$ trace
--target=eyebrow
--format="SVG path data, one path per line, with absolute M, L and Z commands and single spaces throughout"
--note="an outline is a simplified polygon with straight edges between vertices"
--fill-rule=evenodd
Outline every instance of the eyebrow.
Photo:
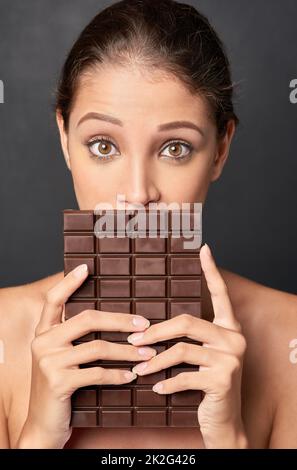
M 204 137 L 204 133 L 200 127 L 189 121 L 181 120 L 179 121 L 175 121 L 159 125 L 157 129 L 159 131 L 163 131 L 182 128 L 188 128 L 193 129 L 199 132 Z M 122 121 L 117 118 L 105 114 L 93 112 L 89 112 L 82 117 L 78 122 L 77 127 L 83 122 L 91 119 L 95 119 L 107 122 L 123 127 L 124 125 Z

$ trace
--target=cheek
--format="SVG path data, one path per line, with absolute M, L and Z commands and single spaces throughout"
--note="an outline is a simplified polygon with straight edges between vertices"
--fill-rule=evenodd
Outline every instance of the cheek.
M 93 209 L 98 202 L 105 200 L 108 196 L 108 181 L 94 162 L 90 159 L 88 157 L 75 155 L 77 156 L 71 158 L 71 170 L 74 188 L 78 204 L 81 209 Z
M 88 150 L 77 140 L 74 138 L 69 140 L 69 148 L 71 172 L 73 181 L 74 189 L 79 208 L 92 210 L 101 201 L 112 202 L 114 190 L 112 182 L 116 179 L 110 177 L 111 168 L 108 163 L 106 166 L 98 164 L 88 155 Z
M 161 172 L 159 170 L 158 184 L 166 200 L 181 202 L 204 202 L 210 182 L 211 174 L 211 159 L 209 155 L 197 154 L 192 161 L 185 165 L 163 167 Z

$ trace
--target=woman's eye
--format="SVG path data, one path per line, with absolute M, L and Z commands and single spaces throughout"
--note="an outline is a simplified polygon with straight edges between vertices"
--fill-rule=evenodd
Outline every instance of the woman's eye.
M 87 147 L 88 147 L 92 157 L 96 158 L 96 160 L 105 162 L 113 159 L 116 155 L 120 155 L 116 152 L 112 152 L 112 148 L 116 149 L 115 145 L 109 138 L 105 137 L 99 137 L 87 143 Z M 161 152 L 161 157 L 175 162 L 181 161 L 191 156 L 193 148 L 191 144 L 185 142 L 179 141 L 172 141 L 167 143 Z M 168 154 L 164 153 L 165 149 L 168 149 Z
M 105 138 L 99 138 L 97 139 L 89 142 L 87 145 L 92 155 L 98 159 L 103 161 L 110 160 L 117 154 L 115 153 L 111 153 L 111 149 L 116 146 L 112 143 L 112 142 Z
M 166 145 L 162 151 L 163 153 L 164 149 L 168 149 L 169 154 L 163 154 L 161 155 L 166 157 L 165 158 L 173 160 L 182 160 L 190 156 L 192 152 L 193 148 L 190 144 L 184 142 L 178 141 L 174 141 Z M 183 150 L 183 146 L 186 150 L 184 153 Z

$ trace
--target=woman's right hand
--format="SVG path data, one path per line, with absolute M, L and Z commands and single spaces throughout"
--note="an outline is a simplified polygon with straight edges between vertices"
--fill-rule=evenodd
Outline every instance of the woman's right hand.
M 18 448 L 63 448 L 71 435 L 70 419 L 71 415 L 71 396 L 75 390 L 81 387 L 97 384 L 121 384 L 128 383 L 135 379 L 136 375 L 129 371 L 117 369 L 108 369 L 100 367 L 79 368 L 79 364 L 87 363 L 100 359 L 128 361 L 140 361 L 151 358 L 156 354 L 156 350 L 148 347 L 143 348 L 100 340 L 89 341 L 75 346 L 71 342 L 93 331 L 110 331 L 131 332 L 142 331 L 149 327 L 149 320 L 137 315 L 91 310 L 86 310 L 64 322 L 62 320 L 63 309 L 66 301 L 83 282 L 86 278 L 88 273 L 86 265 L 80 265 L 68 274 L 56 285 L 47 292 L 40 320 L 35 331 L 35 337 L 32 342 L 32 362 L 30 399 L 27 417 L 16 446 Z

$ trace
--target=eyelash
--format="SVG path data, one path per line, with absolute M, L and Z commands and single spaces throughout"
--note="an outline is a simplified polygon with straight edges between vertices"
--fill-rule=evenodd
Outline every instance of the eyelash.
M 112 160 L 114 156 L 103 155 L 101 156 L 95 155 L 91 152 L 91 148 L 94 144 L 99 143 L 105 142 L 110 143 L 116 147 L 115 143 L 107 136 L 98 136 L 85 143 L 90 152 L 90 157 L 98 161 L 102 162 L 107 162 Z M 161 152 L 170 145 L 178 143 L 186 146 L 189 152 L 188 154 L 180 157 L 176 157 L 172 156 L 170 157 L 165 155 L 163 158 L 174 161 L 178 162 L 179 161 L 184 161 L 191 157 L 193 150 L 193 146 L 187 142 L 182 140 L 174 139 L 168 141 L 162 148 Z

